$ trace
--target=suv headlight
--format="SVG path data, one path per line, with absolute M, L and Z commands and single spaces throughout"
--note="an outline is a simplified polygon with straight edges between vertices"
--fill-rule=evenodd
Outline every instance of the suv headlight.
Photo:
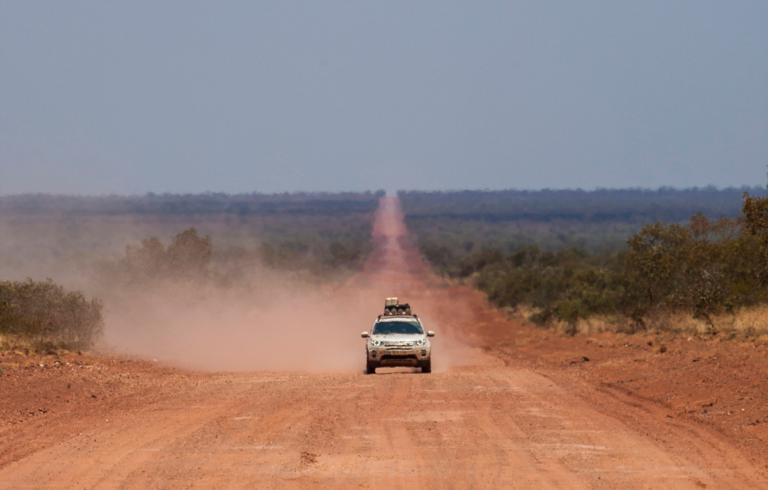
M 372 338 L 371 343 L 372 345 L 376 347 L 382 346 L 381 345 L 381 341 L 379 340 L 373 340 Z
M 418 340 L 415 343 L 415 345 L 420 346 L 422 346 L 426 344 L 427 340 L 426 338 Z

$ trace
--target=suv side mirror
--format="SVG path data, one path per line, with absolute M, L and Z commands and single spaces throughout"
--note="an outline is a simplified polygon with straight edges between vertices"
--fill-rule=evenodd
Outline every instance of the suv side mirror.
M 361 337 L 364 338 L 369 338 L 369 333 L 366 331 L 365 331 L 361 333 Z
M 435 332 L 430 330 L 427 332 L 427 336 L 429 337 L 433 337 L 435 336 Z

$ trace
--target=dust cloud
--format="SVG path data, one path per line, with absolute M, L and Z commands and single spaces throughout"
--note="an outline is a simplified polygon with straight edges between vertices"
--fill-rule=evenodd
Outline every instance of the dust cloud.
M 363 341 L 358 334 L 370 326 L 373 311 L 377 311 L 381 298 L 362 293 L 322 291 L 307 285 L 283 283 L 277 278 L 273 287 L 264 286 L 255 291 L 178 289 L 131 295 L 125 301 L 111 300 L 104 343 L 120 352 L 159 360 L 163 362 L 196 369 L 224 371 L 241 371 L 245 370 L 358 371 L 363 367 Z
M 314 285 L 289 280 L 276 273 L 262 272 L 254 288 L 248 290 L 201 288 L 174 285 L 165 289 L 132 293 L 122 298 L 110 298 L 109 315 L 104 341 L 116 351 L 157 360 L 164 363 L 202 370 L 225 371 L 259 370 L 325 372 L 360 372 L 365 368 L 364 342 L 359 333 L 369 329 L 377 315 L 383 312 L 384 297 L 397 296 L 410 303 L 429 329 L 438 332 L 434 340 L 434 370 L 439 371 L 458 365 L 483 362 L 478 350 L 469 348 L 456 337 L 456 324 L 471 321 L 463 307 L 454 300 L 449 301 L 436 285 L 437 279 L 430 276 L 408 239 L 398 201 L 394 198 L 383 198 L 375 219 L 373 234 L 375 249 L 367 259 L 362 272 L 336 287 Z M 449 321 L 442 320 L 449 312 Z
M 312 283 L 276 269 L 256 265 L 247 274 L 247 280 L 234 285 L 169 281 L 149 283 L 142 287 L 103 283 L 95 279 L 94 265 L 106 250 L 111 260 L 119 258 L 126 244 L 151 236 L 167 237 L 170 230 L 178 230 L 183 224 L 150 219 L 133 220 L 128 217 L 109 218 L 57 219 L 37 216 L 30 218 L 6 218 L 0 222 L 4 237 L 0 265 L 5 279 L 52 278 L 57 282 L 104 300 L 106 325 L 98 349 L 186 368 L 214 371 L 241 371 L 256 370 L 326 372 L 362 372 L 365 366 L 364 343 L 359 333 L 370 328 L 377 315 L 382 313 L 385 297 L 396 296 L 411 304 L 428 329 L 438 332 L 433 341 L 433 371 L 447 370 L 452 366 L 482 362 L 482 355 L 462 342 L 460 325 L 470 321 L 464 308 L 440 289 L 440 279 L 431 275 L 408 238 L 398 199 L 387 196 L 380 201 L 373 228 L 374 250 L 367 258 L 362 271 L 342 283 Z M 60 243 L 57 251 L 52 243 Z
M 194 291 L 170 290 L 127 296 L 126 301 L 110 300 L 104 344 L 117 352 L 189 368 L 214 371 L 248 371 L 252 370 L 330 372 L 361 372 L 365 366 L 364 342 L 359 333 L 368 329 L 381 310 L 387 293 L 383 290 L 343 288 L 323 290 L 300 284 L 281 284 L 249 295 L 235 290 Z M 414 291 L 410 296 L 400 296 L 411 303 L 415 309 L 423 306 L 421 317 L 427 328 L 437 332 L 433 345 L 435 371 L 448 370 L 451 366 L 478 363 L 478 353 L 455 338 L 452 330 L 441 321 L 433 299 Z M 470 321 L 459 314 L 454 320 Z

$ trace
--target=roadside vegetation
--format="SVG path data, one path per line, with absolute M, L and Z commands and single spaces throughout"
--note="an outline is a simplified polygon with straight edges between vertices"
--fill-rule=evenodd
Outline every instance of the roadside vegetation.
M 20 349 L 44 352 L 57 348 L 76 350 L 90 347 L 95 339 L 101 334 L 104 324 L 103 313 L 103 303 L 98 299 L 87 299 L 81 291 L 69 291 L 51 281 L 27 281 L 0 281 L 0 341 L 3 350 Z
M 768 198 L 747 192 L 733 205 L 721 199 L 712 199 L 707 208 L 707 213 L 720 212 L 722 216 L 714 220 L 700 211 L 682 223 L 660 221 L 640 225 L 641 218 L 662 215 L 677 217 L 685 208 L 684 202 L 671 199 L 676 191 L 664 191 L 668 200 L 676 205 L 663 210 L 649 204 L 637 207 L 634 214 L 622 209 L 621 203 L 606 201 L 604 211 L 594 203 L 600 199 L 581 199 L 589 211 L 576 204 L 568 212 L 581 217 L 568 223 L 572 229 L 591 226 L 595 220 L 612 219 L 613 225 L 619 225 L 617 215 L 627 216 L 626 226 L 640 226 L 639 231 L 627 235 L 624 247 L 615 247 L 609 233 L 602 252 L 595 237 L 590 247 L 569 246 L 566 239 L 556 236 L 542 238 L 540 227 L 531 234 L 504 236 L 496 222 L 474 220 L 467 228 L 473 230 L 485 225 L 492 230 L 490 243 L 476 251 L 474 245 L 488 239 L 482 235 L 458 234 L 461 238 L 453 240 L 454 245 L 436 245 L 435 234 L 458 228 L 458 222 L 470 215 L 472 206 L 454 202 L 447 206 L 448 214 L 442 219 L 433 204 L 430 212 L 437 225 L 416 232 L 422 254 L 438 273 L 452 279 L 469 280 L 498 307 L 504 308 L 539 325 L 556 328 L 568 334 L 609 330 L 631 333 L 651 331 L 727 337 L 754 338 L 768 333 L 768 323 L 759 312 L 768 312 Z M 422 220 L 427 213 L 419 205 L 419 201 L 406 195 L 402 205 L 410 222 Z M 733 190 L 719 191 L 706 188 L 703 193 L 710 196 L 732 196 Z M 496 204 L 493 216 L 499 216 L 503 195 L 484 200 Z M 524 214 L 515 210 L 519 203 L 511 202 L 505 211 L 510 217 Z M 551 211 L 551 202 L 541 206 L 552 214 L 542 213 L 538 219 L 547 220 L 548 216 L 565 214 Z M 533 242 L 509 251 L 509 246 L 522 238 Z M 453 212 L 456 208 L 466 210 L 463 219 Z M 455 245 L 465 239 L 464 248 Z M 559 239 L 562 247 L 553 246 Z M 440 198 L 450 202 L 449 195 Z M 695 198 L 689 208 L 698 203 Z
M 372 193 L 249 195 L 164 195 L 91 197 L 35 195 L 0 196 L 0 269 L 5 274 L 0 283 L 0 347 L 42 351 L 58 348 L 77 350 L 91 348 L 98 341 L 111 312 L 125 311 L 127 305 L 140 311 L 147 303 L 202 304 L 221 297 L 221 292 L 236 290 L 243 295 L 275 285 L 275 281 L 316 284 L 340 281 L 362 268 L 363 260 L 372 248 L 371 232 L 374 214 L 383 191 Z

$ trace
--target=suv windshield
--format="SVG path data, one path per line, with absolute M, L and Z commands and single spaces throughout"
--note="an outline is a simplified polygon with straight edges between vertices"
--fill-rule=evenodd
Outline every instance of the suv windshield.
M 421 326 L 418 322 L 408 321 L 389 321 L 376 323 L 372 333 L 377 335 L 400 334 L 423 334 L 423 330 Z

